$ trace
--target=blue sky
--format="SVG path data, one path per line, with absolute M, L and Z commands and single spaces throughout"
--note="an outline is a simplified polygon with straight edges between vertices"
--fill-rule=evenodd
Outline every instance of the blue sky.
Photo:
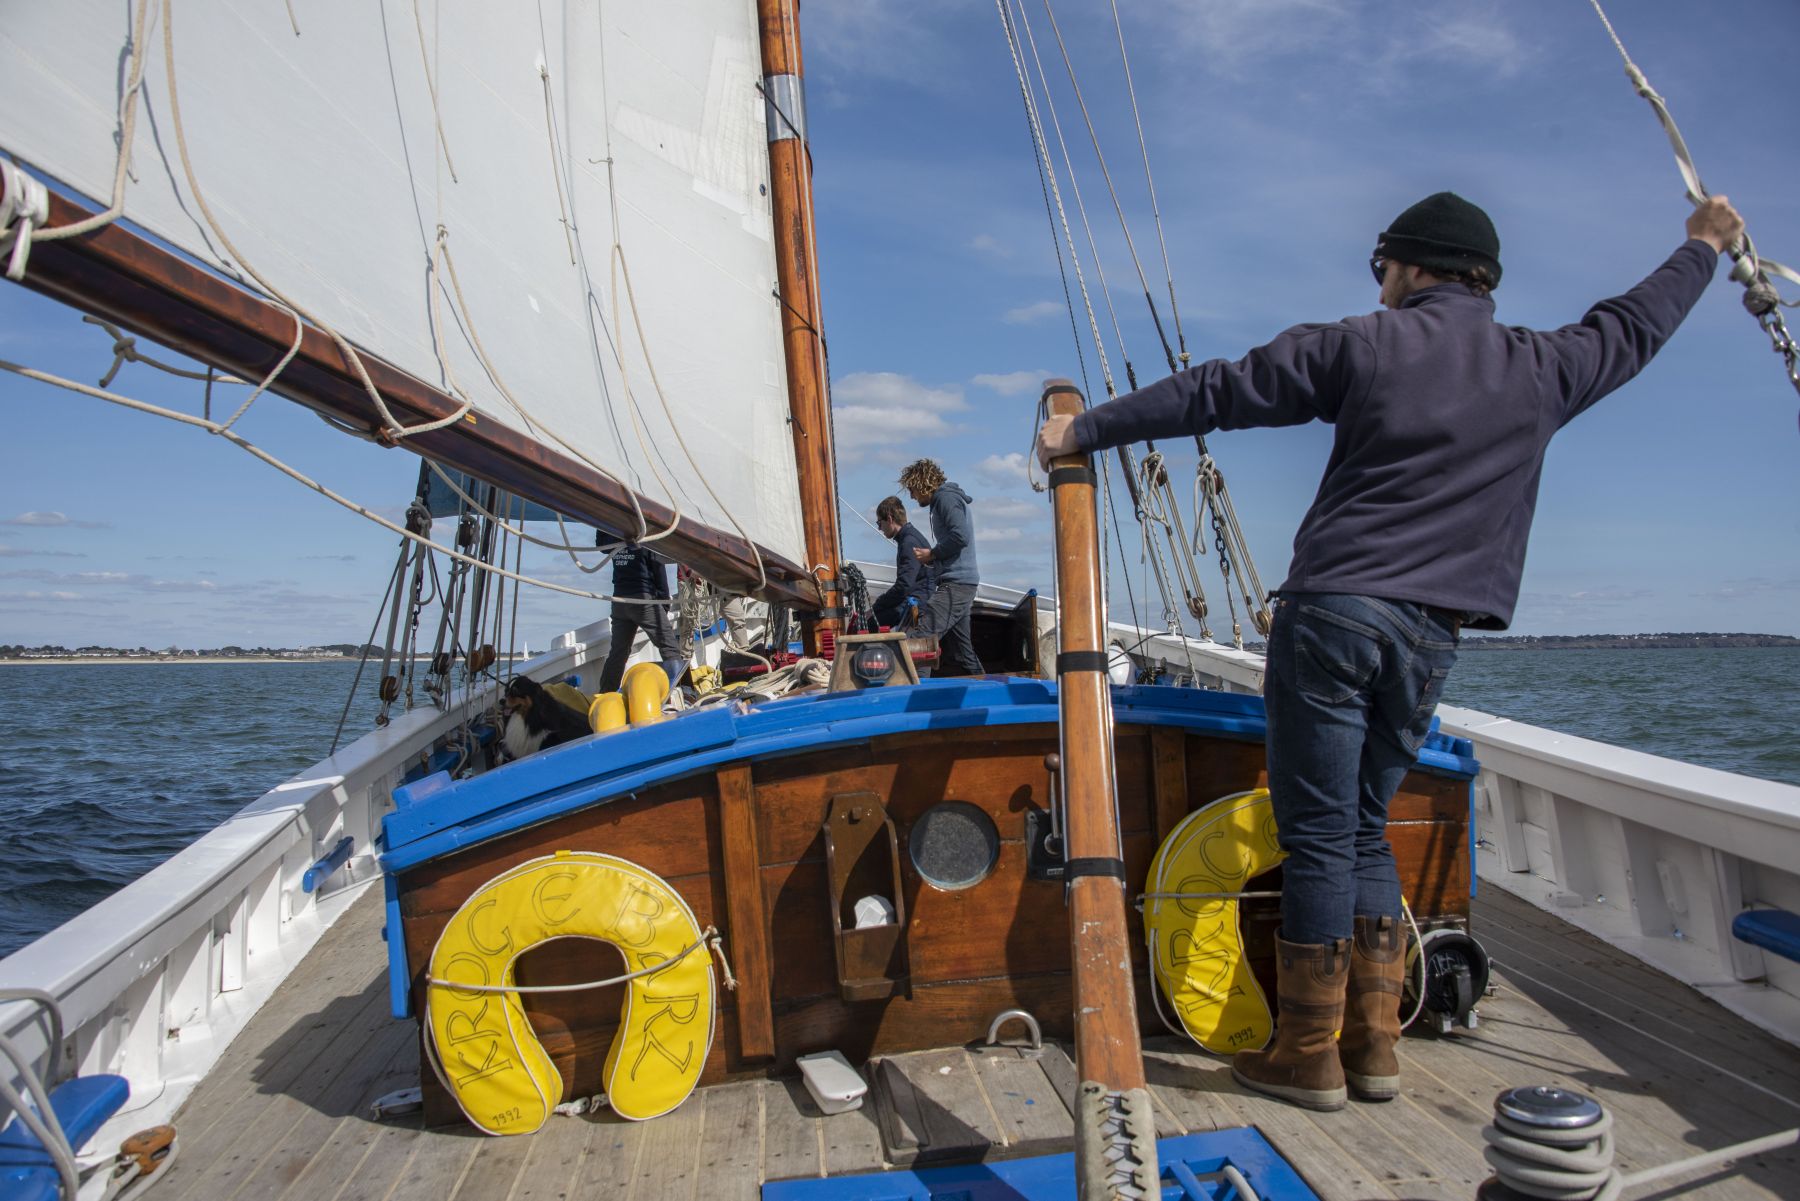
M 1377 303 L 1366 263 L 1377 230 L 1420 196 L 1450 188 L 1487 207 L 1502 235 L 1501 321 L 1557 326 L 1642 278 L 1679 242 L 1687 205 L 1666 143 L 1589 5 L 1572 0 L 1465 3 L 1454 0 L 1120 0 L 1188 344 L 1195 357 L 1235 357 L 1291 324 L 1366 312 Z M 1011 61 L 992 4 L 813 0 L 803 9 L 823 283 L 844 500 L 868 514 L 911 458 L 932 455 L 974 495 L 983 576 L 1012 586 L 1049 585 L 1047 508 L 1022 479 L 1038 378 L 1080 373 Z M 0 481 L 0 641 L 204 646 L 362 640 L 397 550 L 393 536 L 312 495 L 221 440 L 8 376 L 0 379 L 8 448 Z M 1723 275 L 1646 374 L 1572 424 L 1551 447 L 1515 628 L 1520 634 L 1713 629 L 1800 634 L 1800 400 Z M 1612 4 L 1619 34 L 1680 121 L 1709 187 L 1732 196 L 1766 254 L 1800 263 L 1800 176 L 1791 99 L 1756 85 L 1800 39 L 1800 7 L 1783 0 L 1725 0 L 1702 9 L 1674 2 Z M 1265 582 L 1276 585 L 1330 446 L 1330 430 L 1316 426 L 1212 437 Z M 1056 8 L 1166 324 L 1170 319 L 1108 4 L 1063 0 Z M 412 490 L 417 461 L 338 436 L 297 406 L 269 397 L 238 428 L 350 496 L 394 514 Z M 1131 359 L 1144 383 L 1163 373 L 1160 350 L 1059 64 L 1046 58 Z M 105 337 L 66 308 L 0 287 L 0 356 L 77 378 L 97 379 L 109 362 Z M 598 614 L 595 604 L 534 593 L 522 613 L 532 641 Z M 130 394 L 192 410 L 194 389 L 138 367 L 120 380 Z M 1138 535 L 1125 509 L 1126 553 L 1115 561 L 1114 612 L 1127 615 L 1121 574 L 1139 578 Z M 842 525 L 849 555 L 885 559 L 888 545 L 847 512 Z M 1191 489 L 1192 456 L 1170 456 L 1184 498 Z M 542 554 L 535 573 L 567 580 L 578 573 Z M 1028 9 L 1045 55 L 1054 54 L 1041 6 Z M 1102 389 L 1091 342 L 1082 345 L 1092 388 Z M 1123 357 L 1109 337 L 1108 355 L 1123 390 Z

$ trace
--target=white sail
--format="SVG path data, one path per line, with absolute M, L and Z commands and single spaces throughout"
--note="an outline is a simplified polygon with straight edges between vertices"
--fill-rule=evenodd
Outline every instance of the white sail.
M 478 417 L 523 430 L 712 526 L 747 534 L 795 562 L 805 558 L 787 415 L 755 10 L 753 0 L 686 0 L 679 4 L 441 4 L 436 0 L 326 0 L 287 6 L 181 0 L 173 6 L 173 49 L 182 128 L 203 197 L 246 264 L 361 348 L 472 402 Z M 0 148 L 106 207 L 116 166 L 118 118 L 135 3 L 125 0 L 10 5 L 0 33 Z M 190 192 L 178 152 L 159 11 L 154 0 L 125 216 L 200 260 L 236 275 Z M 436 250 L 442 225 L 467 309 L 460 306 Z M 514 411 L 494 375 L 527 412 Z

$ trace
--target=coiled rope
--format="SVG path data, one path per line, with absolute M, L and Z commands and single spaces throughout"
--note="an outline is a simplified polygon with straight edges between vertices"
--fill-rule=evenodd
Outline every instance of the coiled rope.
M 1754 1154 L 1796 1144 L 1800 1129 L 1776 1133 L 1631 1174 L 1620 1173 L 1614 1164 L 1613 1116 L 1600 1106 L 1597 1120 L 1571 1129 L 1548 1128 L 1515 1120 L 1500 1107 L 1512 1093 L 1511 1089 L 1497 1099 L 1492 1123 L 1483 1128 L 1484 1156 L 1503 1185 L 1517 1193 L 1557 1201 L 1613 1201 L 1628 1189 L 1681 1175 L 1687 1175 Z

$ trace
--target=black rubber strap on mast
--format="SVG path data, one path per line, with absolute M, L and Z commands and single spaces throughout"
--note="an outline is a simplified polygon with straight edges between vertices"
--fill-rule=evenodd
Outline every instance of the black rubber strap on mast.
M 1052 468 L 1048 477 L 1048 486 L 1053 489 L 1066 484 L 1085 484 L 1093 487 L 1096 481 L 1095 473 L 1089 466 Z
M 1055 671 L 1058 676 L 1073 672 L 1093 672 L 1106 673 L 1109 668 L 1109 652 L 1099 651 L 1070 651 L 1057 653 L 1055 664 Z
M 1064 861 L 1063 876 L 1066 883 L 1085 876 L 1116 878 L 1122 882 L 1126 880 L 1126 868 L 1122 859 L 1113 857 L 1076 857 Z

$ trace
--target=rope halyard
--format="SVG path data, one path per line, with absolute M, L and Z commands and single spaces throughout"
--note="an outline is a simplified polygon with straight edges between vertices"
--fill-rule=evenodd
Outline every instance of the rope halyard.
M 1734 262 L 1730 277 L 1746 288 L 1742 303 L 1770 339 L 1772 351 L 1782 356 L 1791 385 L 1800 393 L 1800 346 L 1791 334 L 1780 311 L 1781 307 L 1800 307 L 1800 300 L 1784 300 L 1775 284 L 1774 277 L 1800 285 L 1800 273 L 1777 261 L 1759 255 L 1746 229 L 1739 244 L 1727 250 Z M 1690 202 L 1698 207 L 1709 195 L 1688 147 L 1666 103 L 1628 53 L 1599 0 L 1589 0 L 1624 63 L 1625 71 L 1638 95 L 1649 103 L 1668 138 Z

